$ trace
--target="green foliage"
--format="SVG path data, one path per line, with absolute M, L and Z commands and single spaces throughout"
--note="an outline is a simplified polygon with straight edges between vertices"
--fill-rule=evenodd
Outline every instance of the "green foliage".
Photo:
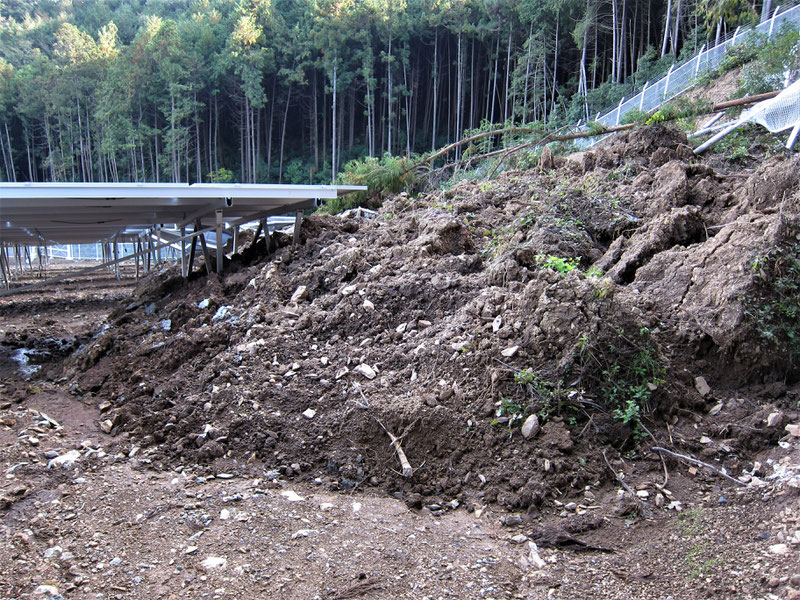
M 576 258 L 565 258 L 547 254 L 549 255 L 537 255 L 536 260 L 540 267 L 549 269 L 564 274 L 568 273 L 579 267 L 580 257 Z
M 744 66 L 739 83 L 739 95 L 743 96 L 764 93 L 782 88 L 786 71 L 796 71 L 800 69 L 800 33 L 797 28 L 786 22 L 771 39 L 759 48 L 753 60 Z
M 353 193 L 346 196 L 326 201 L 320 212 L 335 214 L 357 206 L 379 207 L 384 199 L 390 195 L 411 189 L 416 179 L 410 166 L 414 164 L 417 157 L 409 159 L 386 154 L 380 158 L 367 158 L 353 160 L 347 163 L 337 179 L 337 183 L 343 185 L 365 185 L 369 188 L 365 191 Z
M 594 337 L 584 334 L 576 345 L 577 363 L 581 370 L 581 378 L 587 388 L 593 390 L 599 397 L 605 410 L 624 424 L 631 426 L 635 440 L 641 436 L 640 424 L 643 417 L 653 411 L 653 395 L 664 382 L 666 372 L 650 332 L 647 328 L 641 327 L 636 333 L 630 333 L 620 326 L 614 326 Z
M 790 366 L 795 367 L 800 363 L 800 243 L 795 245 L 777 248 L 765 254 L 754 257 L 751 263 L 753 275 L 758 285 L 756 292 L 744 298 L 745 314 L 754 332 L 779 354 L 785 356 Z
M 209 182 L 214 183 L 229 183 L 234 181 L 232 170 L 221 168 L 215 171 L 211 171 L 207 173 L 207 178 Z
M 703 98 L 687 99 L 683 97 L 679 97 L 661 106 L 646 122 L 648 125 L 681 119 L 690 119 L 700 115 L 708 113 L 712 107 L 711 103 Z

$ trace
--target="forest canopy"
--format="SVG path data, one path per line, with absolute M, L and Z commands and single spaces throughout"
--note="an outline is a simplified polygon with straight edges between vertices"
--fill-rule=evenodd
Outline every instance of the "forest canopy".
M 329 183 L 345 162 L 354 158 L 421 153 L 457 140 L 466 132 L 498 123 L 538 123 L 555 127 L 593 114 L 727 30 L 759 18 L 770 6 L 737 0 L 351 0 L 0 0 L 0 178 L 9 181 L 212 181 Z

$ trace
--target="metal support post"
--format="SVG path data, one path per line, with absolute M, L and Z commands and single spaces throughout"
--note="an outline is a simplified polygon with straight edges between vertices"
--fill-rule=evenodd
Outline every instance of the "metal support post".
M 786 144 L 786 148 L 791 151 L 800 133 L 800 123 L 795 125 L 791 132 Z
M 222 236 L 223 214 L 221 209 L 215 210 L 216 218 L 216 270 L 219 275 L 222 275 L 224 262 L 224 246 Z
M 207 274 L 211 274 L 212 271 L 210 255 L 207 244 L 204 234 L 200 234 L 200 239 L 202 250 L 204 255 L 205 263 Z M 195 226 L 195 232 L 202 228 L 199 218 Z
M 645 94 L 649 84 L 649 80 L 648 82 L 647 80 L 640 94 L 640 99 L 639 108 L 640 112 L 643 108 L 643 104 L 645 96 Z
M 777 17 L 779 10 L 782 6 L 778 5 L 775 10 L 770 21 L 769 32 L 767 37 L 771 39 L 773 32 L 776 17 Z
M 121 279 L 120 267 L 119 262 L 119 251 L 118 240 L 119 239 L 115 238 L 113 244 L 114 262 L 115 276 L 117 280 Z
M 186 265 L 186 244 L 185 239 L 181 239 L 181 271 L 182 277 L 187 278 Z M 182 238 L 185 237 L 185 226 L 180 226 L 180 234 Z
M 701 62 L 701 59 L 702 55 L 705 50 L 705 43 L 701 48 L 700 52 L 699 52 L 697 57 L 697 61 L 694 72 L 694 76 L 697 77 L 699 70 Z

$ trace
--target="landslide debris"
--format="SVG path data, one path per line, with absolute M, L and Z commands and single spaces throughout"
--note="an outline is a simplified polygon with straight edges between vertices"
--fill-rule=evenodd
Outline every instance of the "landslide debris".
M 86 402 L 105 403 L 104 426 L 113 435 L 134 438 L 151 464 L 207 464 L 223 470 L 264 468 L 272 476 L 309 478 L 338 490 L 379 485 L 414 506 L 442 510 L 451 499 L 472 508 L 489 502 L 522 512 L 610 477 L 599 447 L 628 451 L 669 423 L 680 445 L 680 431 L 721 401 L 738 424 L 722 423 L 716 433 L 726 441 L 713 455 L 732 469 L 761 444 L 751 426 L 778 405 L 791 423 L 798 421 L 797 297 L 800 233 L 800 157 L 775 156 L 750 174 L 724 174 L 695 161 L 683 134 L 652 126 L 594 152 L 554 158 L 537 170 L 508 172 L 489 182 L 461 182 L 450 189 L 413 197 L 403 193 L 385 202 L 375 221 L 316 215 L 304 220 L 300 244 L 293 249 L 286 236 L 258 242 L 233 259 L 225 277 L 196 275 L 186 284 L 171 269 L 148 277 L 129 304 L 115 311 L 102 331 L 71 358 L 66 373 L 74 393 Z M 415 472 L 405 478 L 386 431 L 397 437 Z M 541 427 L 525 438 L 519 428 L 534 413 Z M 695 379 L 701 375 L 711 386 L 700 393 Z

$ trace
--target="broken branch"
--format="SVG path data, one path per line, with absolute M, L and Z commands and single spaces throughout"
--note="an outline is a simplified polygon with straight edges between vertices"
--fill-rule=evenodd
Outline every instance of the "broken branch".
M 375 419 L 384 430 L 390 438 L 392 447 L 393 447 L 397 455 L 402 468 L 402 476 L 409 479 L 413 474 L 414 471 L 403 450 L 401 444 L 401 438 L 399 438 L 390 432 L 379 419 Z
M 652 447 L 654 451 L 662 452 L 672 456 L 709 469 L 721 476 L 740 486 L 746 487 L 747 484 L 736 479 L 728 475 L 719 469 L 709 464 L 689 456 L 676 453 L 661 447 Z

